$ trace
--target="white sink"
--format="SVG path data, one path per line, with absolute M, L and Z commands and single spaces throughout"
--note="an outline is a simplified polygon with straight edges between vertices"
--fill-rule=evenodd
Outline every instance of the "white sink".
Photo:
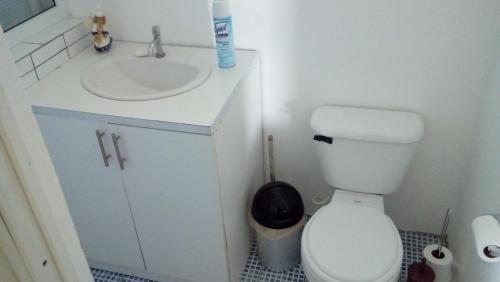
M 193 60 L 177 60 L 169 58 L 156 58 L 150 57 L 144 58 L 126 57 L 124 58 L 109 58 L 91 66 L 82 74 L 81 83 L 87 90 L 96 95 L 115 100 L 138 101 L 157 99 L 178 95 L 186 92 L 200 85 L 209 77 L 212 67 L 208 64 Z

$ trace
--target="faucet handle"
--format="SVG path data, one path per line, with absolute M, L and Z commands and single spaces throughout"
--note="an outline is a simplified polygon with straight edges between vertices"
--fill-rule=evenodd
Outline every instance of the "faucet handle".
M 152 33 L 155 38 L 158 37 L 162 36 L 161 35 L 161 33 L 159 25 L 154 25 L 152 28 Z
M 154 49 L 154 56 L 158 58 L 161 58 L 165 56 L 165 52 L 162 45 L 160 28 L 157 24 L 152 27 L 153 38 L 154 37 L 152 42 L 150 44 L 148 53 Z

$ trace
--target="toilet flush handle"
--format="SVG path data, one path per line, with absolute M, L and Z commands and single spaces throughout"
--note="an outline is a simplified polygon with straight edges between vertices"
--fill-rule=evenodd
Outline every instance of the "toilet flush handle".
M 313 139 L 320 142 L 324 142 L 330 144 L 332 144 L 333 140 L 333 138 L 331 137 L 326 136 L 322 135 L 314 135 Z
M 330 193 L 326 196 L 324 198 L 320 198 L 317 196 L 312 197 L 312 199 L 311 199 L 314 204 L 317 205 L 321 206 L 329 202 L 331 198 L 333 195 L 334 190 L 332 189 Z M 330 137 L 322 135 L 314 135 L 313 139 L 316 141 L 320 142 L 324 142 L 330 144 L 334 143 L 333 142 L 333 137 Z

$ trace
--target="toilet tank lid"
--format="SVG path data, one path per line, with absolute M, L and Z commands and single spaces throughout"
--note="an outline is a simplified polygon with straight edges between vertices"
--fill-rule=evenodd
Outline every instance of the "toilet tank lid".
M 335 138 L 341 138 L 366 141 L 404 144 L 417 142 L 423 137 L 424 131 L 423 119 L 418 114 L 411 112 L 354 107 L 340 106 L 321 106 L 314 111 L 311 120 L 311 128 L 318 134 Z

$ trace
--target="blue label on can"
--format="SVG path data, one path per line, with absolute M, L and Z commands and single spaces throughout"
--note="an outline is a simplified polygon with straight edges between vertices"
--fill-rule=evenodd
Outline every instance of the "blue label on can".
M 222 68 L 228 68 L 232 67 L 236 64 L 234 47 L 232 25 L 232 21 L 231 17 L 226 17 L 224 18 L 214 18 L 214 28 L 216 43 L 219 66 Z

